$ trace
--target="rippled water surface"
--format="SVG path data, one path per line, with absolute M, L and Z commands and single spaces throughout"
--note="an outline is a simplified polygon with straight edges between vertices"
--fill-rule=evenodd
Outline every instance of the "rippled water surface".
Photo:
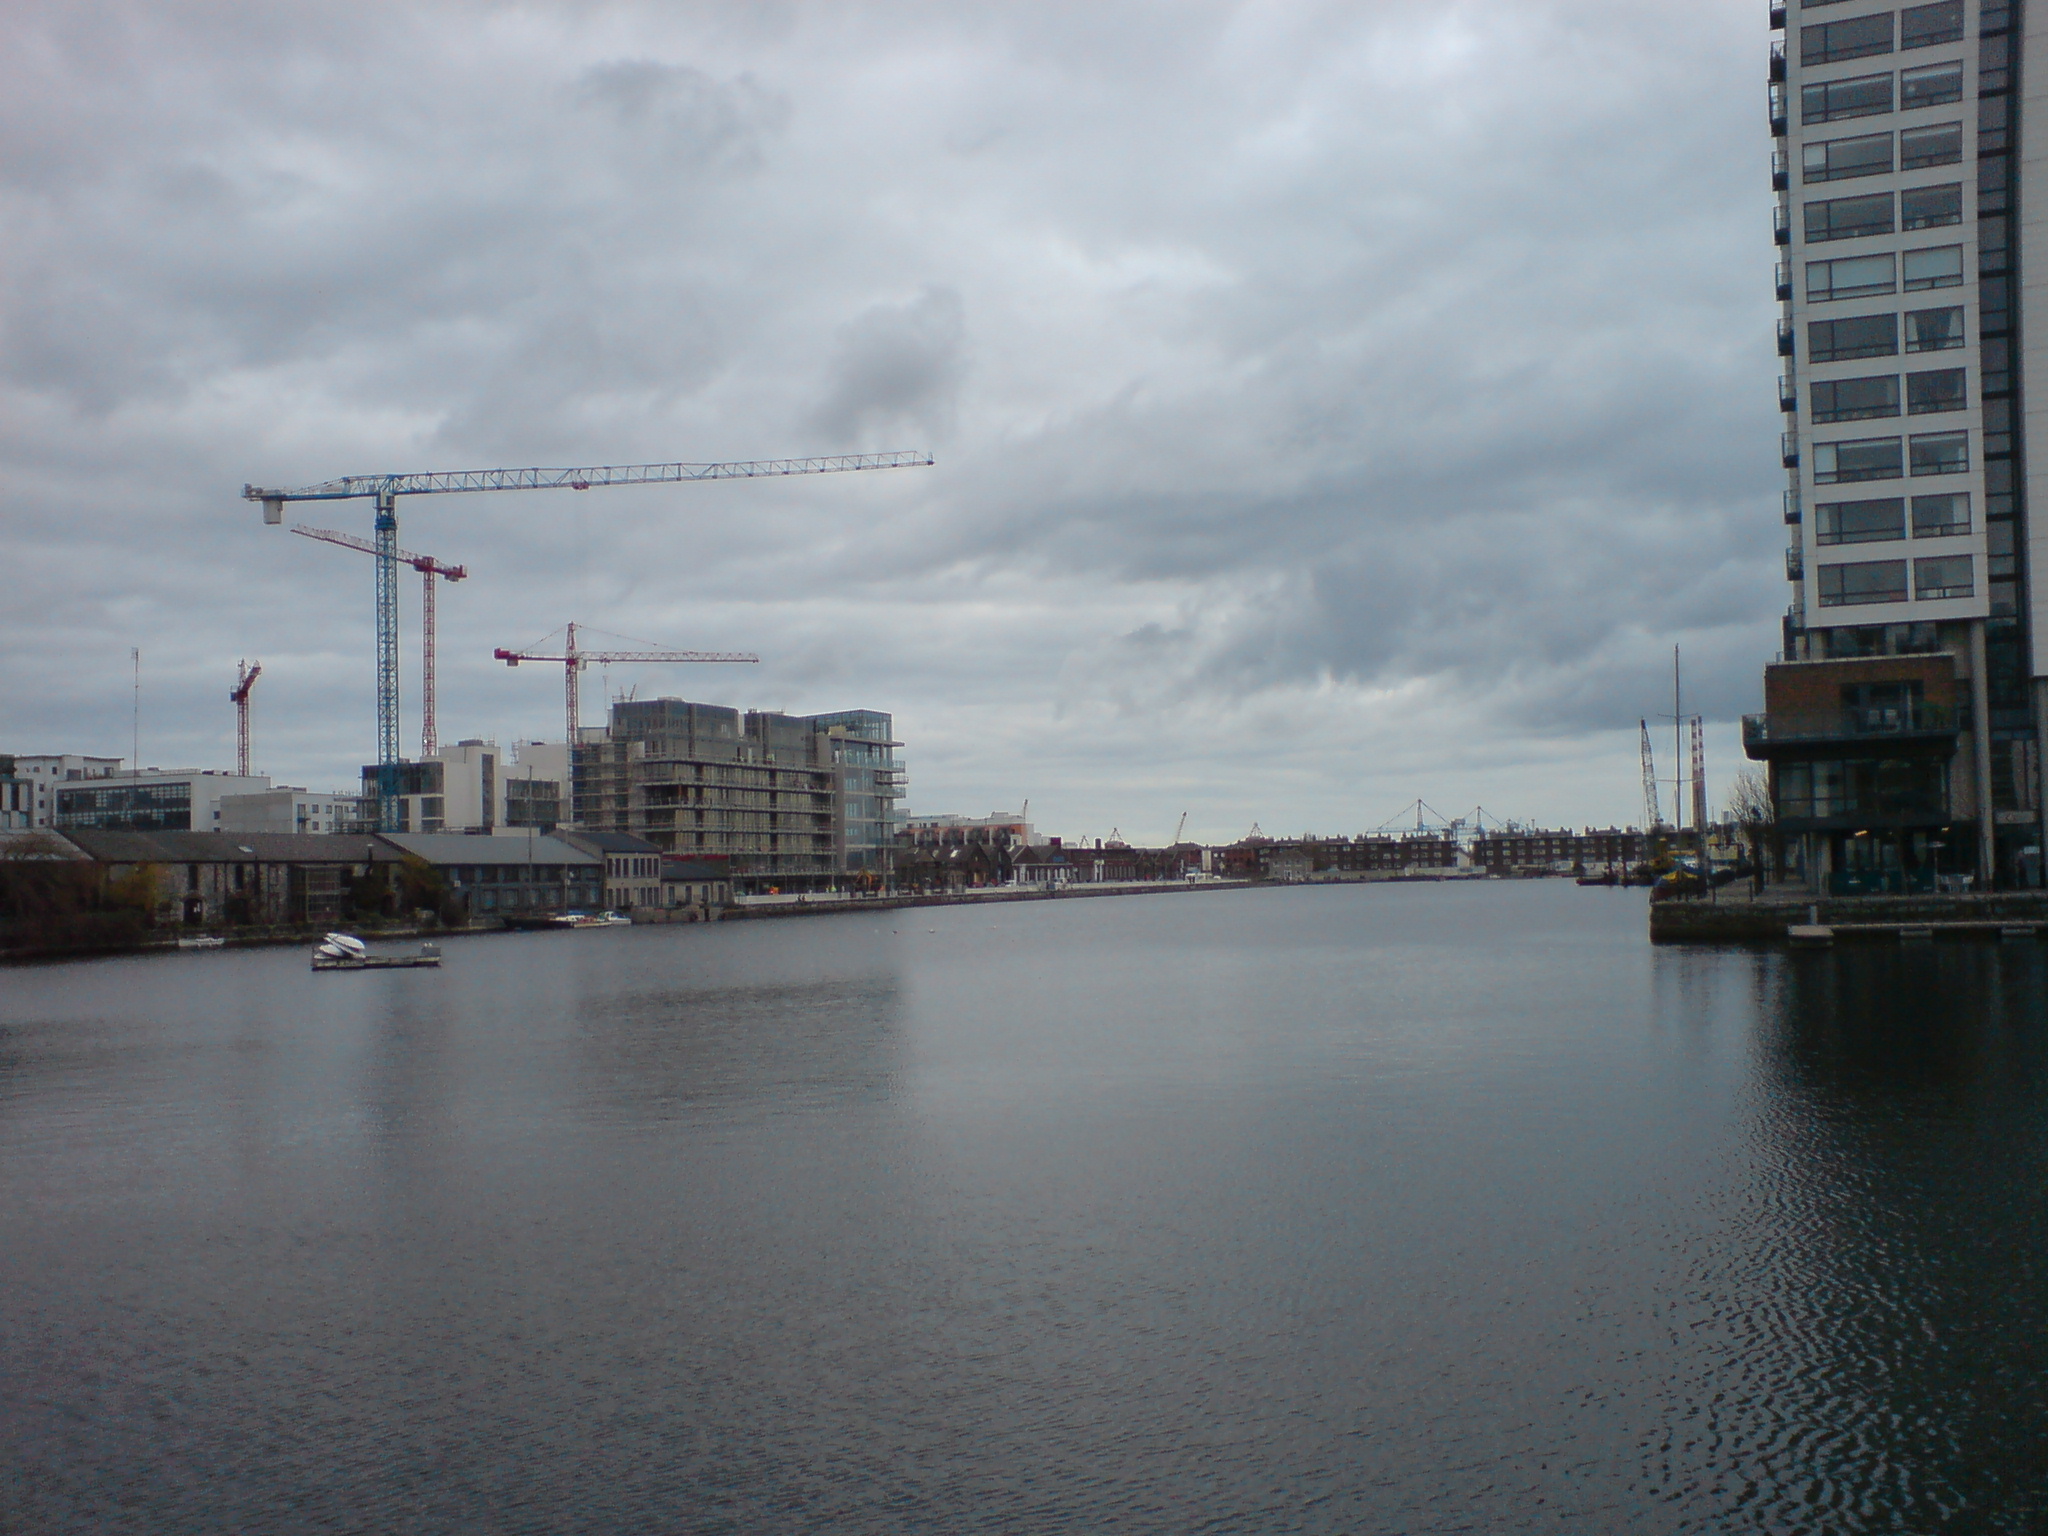
M 1636 894 L 1533 883 L 1271 890 L 451 941 L 443 972 L 312 976 L 301 952 L 204 953 L 0 971 L 0 1529 L 27 1532 L 839 1532 L 2038 1531 L 2047 1527 L 2048 1082 L 2042 951 L 2031 945 L 1933 945 L 1792 955 L 1650 949 Z

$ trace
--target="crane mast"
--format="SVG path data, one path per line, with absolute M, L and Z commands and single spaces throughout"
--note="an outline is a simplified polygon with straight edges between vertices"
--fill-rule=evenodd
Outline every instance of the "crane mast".
M 238 665 L 238 681 L 229 698 L 237 707 L 237 753 L 238 775 L 245 779 L 251 776 L 252 745 L 251 728 L 251 694 L 255 683 L 262 670 L 261 662 L 250 664 L 242 660 Z
M 371 499 L 375 509 L 377 726 L 379 829 L 396 831 L 399 805 L 398 560 L 396 501 L 399 496 L 508 490 L 567 489 L 725 479 L 785 477 L 932 465 L 929 453 L 904 451 L 770 460 L 519 468 L 350 476 L 293 489 L 243 486 L 243 499 L 261 502 L 265 524 L 280 525 L 286 501 Z
M 422 757 L 433 757 L 438 750 L 437 723 L 437 623 L 436 578 L 453 582 L 467 578 L 465 566 L 449 566 L 432 557 L 401 550 L 396 550 L 396 558 L 423 575 L 421 614 L 421 661 Z M 295 534 L 376 556 L 379 548 L 375 543 L 341 532 L 297 524 L 290 530 Z

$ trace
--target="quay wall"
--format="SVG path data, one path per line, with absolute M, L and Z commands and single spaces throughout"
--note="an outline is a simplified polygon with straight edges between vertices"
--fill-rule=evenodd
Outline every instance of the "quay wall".
M 1679 944 L 1783 943 L 1789 927 L 1817 921 L 1820 925 L 2048 922 L 2048 892 L 2009 892 L 1974 894 L 1819 898 L 1803 901 L 1787 897 L 1759 901 L 1735 899 L 1652 901 L 1648 915 L 1652 943 Z

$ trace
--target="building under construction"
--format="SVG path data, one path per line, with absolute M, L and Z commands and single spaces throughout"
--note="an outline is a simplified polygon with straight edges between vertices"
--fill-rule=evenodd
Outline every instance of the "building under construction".
M 800 717 L 663 698 L 616 702 L 606 728 L 583 731 L 574 752 L 573 799 L 575 824 L 590 831 L 629 833 L 671 854 L 727 861 L 736 882 L 799 889 L 830 886 L 845 876 L 883 875 L 894 838 L 896 803 L 904 792 L 904 765 L 896 757 L 889 714 L 863 710 Z

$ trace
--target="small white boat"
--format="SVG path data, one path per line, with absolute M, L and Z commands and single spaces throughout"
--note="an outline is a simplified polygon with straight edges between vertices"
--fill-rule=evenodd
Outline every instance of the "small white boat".
M 177 947 L 181 949 L 212 949 L 225 947 L 226 940 L 223 936 L 213 935 L 200 935 L 202 936 L 181 937 L 176 940 Z
M 315 971 L 411 968 L 438 968 L 442 962 L 438 945 L 424 943 L 416 955 L 372 955 L 362 940 L 352 935 L 329 932 L 313 952 L 311 965 Z

